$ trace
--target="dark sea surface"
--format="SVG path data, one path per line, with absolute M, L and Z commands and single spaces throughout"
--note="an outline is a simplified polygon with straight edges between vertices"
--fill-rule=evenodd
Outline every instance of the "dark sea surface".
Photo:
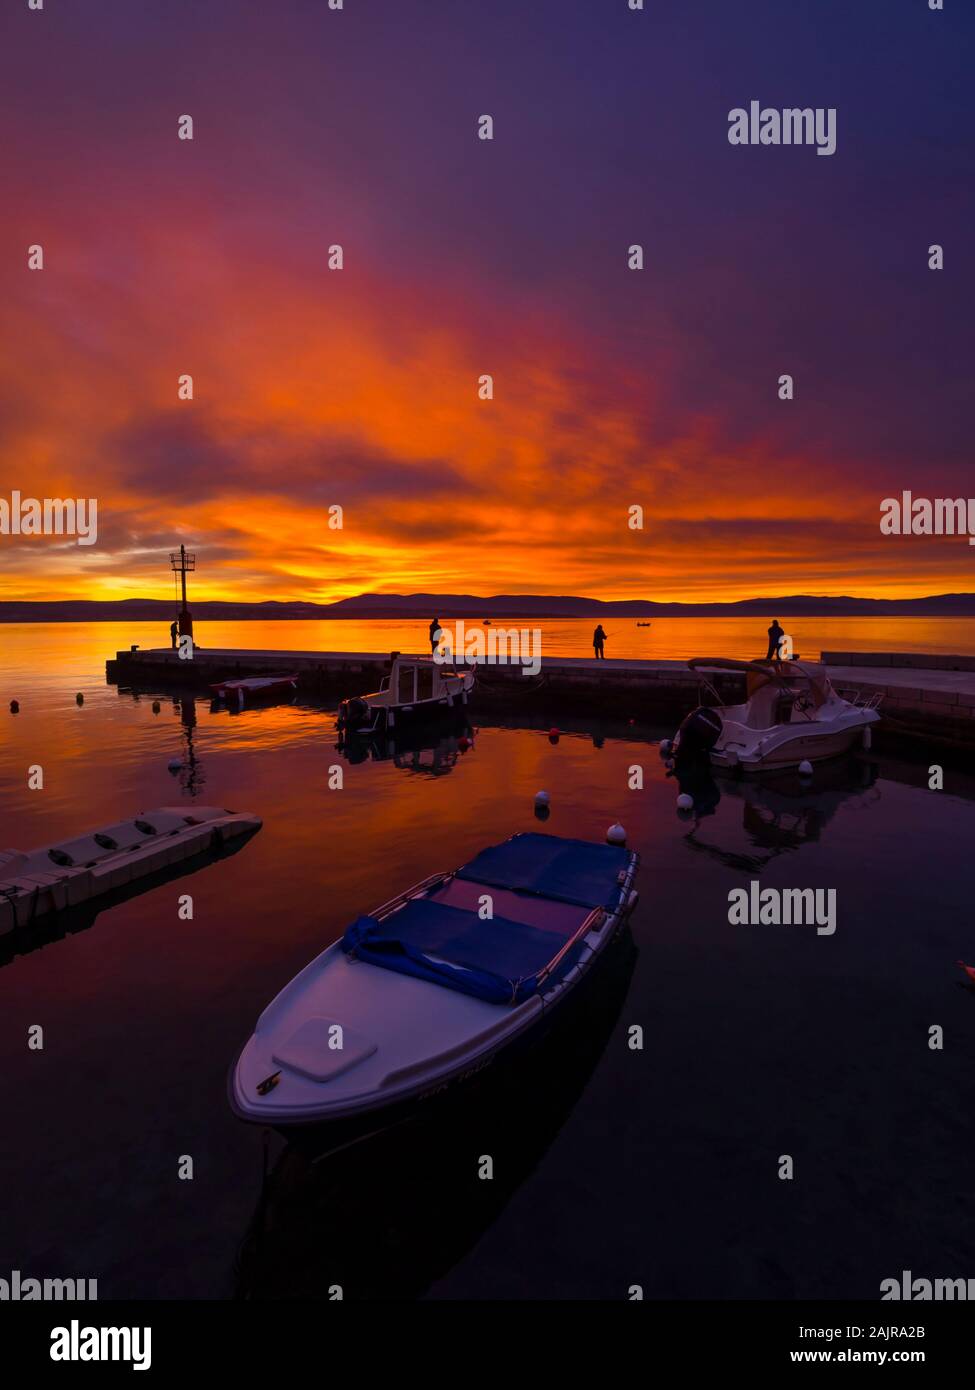
M 206 700 L 137 694 L 104 686 L 104 658 L 122 644 L 113 624 L 5 631 L 7 662 L 0 666 L 0 847 L 34 848 L 159 805 L 213 804 L 256 812 L 264 827 L 236 853 L 70 924 L 78 929 L 0 960 L 0 1276 L 97 1278 L 100 1297 L 326 1297 L 337 1283 L 347 1298 L 625 1298 L 634 1284 L 649 1298 L 876 1298 L 885 1277 L 975 1278 L 973 1175 L 975 998 L 955 960 L 975 961 L 975 784 L 944 752 L 843 762 L 799 780 L 697 787 L 698 811 L 682 819 L 655 741 L 672 730 L 573 722 L 553 745 L 544 727 L 481 726 L 467 752 L 455 740 L 352 763 L 337 751 L 333 710 L 303 703 L 215 713 Z M 228 1068 L 268 1000 L 356 916 L 428 874 L 463 863 L 485 845 L 538 826 L 532 796 L 542 787 L 551 794 L 550 832 L 599 839 L 618 817 L 642 858 L 639 908 L 587 993 L 522 1065 L 496 1074 L 450 1110 L 314 1164 L 231 1116 L 225 1090 Z M 727 894 L 756 878 L 763 886 L 836 889 L 838 930 L 830 937 L 803 926 L 731 926 Z M 945 790 L 928 790 L 928 766 L 943 763 Z M 178 919 L 177 898 L 193 894 L 193 921 Z M 27 790 L 30 765 L 43 766 L 44 790 Z M 44 1027 L 44 1050 L 27 1049 L 28 1028 Z M 477 1178 L 483 1154 L 495 1158 L 494 1181 Z M 795 1178 L 779 1179 L 781 1155 L 793 1157 Z M 182 1156 L 193 1158 L 193 1180 L 177 1177 Z M 644 789 L 629 789 L 633 766 L 644 768 Z M 928 1047 L 933 1026 L 944 1029 L 943 1050 Z M 345 785 L 330 791 L 329 769 L 338 765 Z

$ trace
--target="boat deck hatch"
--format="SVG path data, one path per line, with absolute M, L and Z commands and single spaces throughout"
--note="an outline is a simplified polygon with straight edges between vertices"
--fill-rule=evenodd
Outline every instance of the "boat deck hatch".
M 272 1056 L 274 1062 L 313 1081 L 324 1082 L 334 1079 L 376 1052 L 378 1045 L 336 1021 L 320 1017 L 306 1019 L 286 1041 L 275 1047 Z

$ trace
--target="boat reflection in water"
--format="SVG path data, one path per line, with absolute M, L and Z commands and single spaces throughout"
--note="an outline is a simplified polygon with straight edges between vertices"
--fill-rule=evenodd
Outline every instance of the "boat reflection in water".
M 445 775 L 453 769 L 460 757 L 474 749 L 474 732 L 465 717 L 453 721 L 444 729 L 402 733 L 396 737 L 377 736 L 370 738 L 360 736 L 341 739 L 334 747 L 352 765 L 370 761 L 392 762 L 394 766 L 408 772 L 435 777 Z
M 731 866 L 753 873 L 782 853 L 798 850 L 804 845 L 817 842 L 840 808 L 877 802 L 881 795 L 877 782 L 878 765 L 866 759 L 819 765 L 813 778 L 805 779 L 792 771 L 755 779 L 721 779 L 720 788 L 707 763 L 697 763 L 673 774 L 681 792 L 693 797 L 692 828 L 684 839 L 689 848 L 702 851 Z M 699 822 L 716 813 L 723 794 L 730 802 L 741 802 L 743 828 L 749 844 L 760 853 L 743 854 L 710 842 L 699 835 Z
M 16 927 L 0 939 L 0 968 L 12 962 L 15 957 L 25 955 L 94 926 L 99 916 L 117 906 L 154 889 L 183 878 L 238 853 L 258 833 L 259 825 L 232 839 L 206 849 L 102 895 L 91 901 L 48 914 L 29 925 Z
M 628 993 L 638 953 L 627 925 L 608 949 L 599 971 L 554 1018 L 549 1032 L 525 1052 L 470 1079 L 454 1097 L 394 1128 L 319 1158 L 287 1145 L 264 1184 L 263 1193 L 237 1258 L 237 1298 L 333 1298 L 336 1285 L 346 1300 L 414 1299 L 421 1296 L 470 1251 L 542 1159 L 584 1091 L 616 1027 Z M 483 1154 L 493 1158 L 494 1178 L 480 1181 L 477 1168 Z

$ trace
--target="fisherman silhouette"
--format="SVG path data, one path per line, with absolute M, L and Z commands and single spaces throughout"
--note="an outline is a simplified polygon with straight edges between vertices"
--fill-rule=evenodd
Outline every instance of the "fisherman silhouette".
M 596 628 L 593 635 L 593 646 L 596 659 L 605 659 L 604 652 L 604 645 L 607 635 L 600 624 Z
M 429 634 L 431 645 L 431 650 L 436 651 L 439 643 L 441 631 L 439 619 L 435 617 L 430 623 Z
M 170 629 L 171 641 L 172 649 L 176 649 L 178 645 L 178 618 L 173 620 Z
M 785 636 L 785 632 L 778 623 L 777 619 L 773 619 L 768 631 L 769 642 L 766 660 L 778 660 L 779 645 L 781 638 Z

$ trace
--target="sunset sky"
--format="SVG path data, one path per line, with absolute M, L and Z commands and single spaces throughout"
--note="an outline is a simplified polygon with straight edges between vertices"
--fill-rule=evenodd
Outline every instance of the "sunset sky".
M 905 489 L 930 497 L 973 496 L 972 144 L 974 7 L 952 0 L 933 14 L 924 0 L 652 0 L 640 14 L 621 0 L 351 0 L 337 13 L 322 0 L 45 0 L 43 12 L 9 0 L 0 19 L 0 106 L 4 132 L 0 453 L 0 495 L 98 497 L 98 545 L 0 536 L 0 598 L 161 597 L 172 592 L 166 553 L 182 539 L 200 555 L 196 597 L 332 600 L 363 591 L 539 592 L 679 601 L 804 592 L 896 596 L 975 590 L 975 549 L 960 538 L 890 538 L 879 534 L 880 501 Z M 728 111 L 754 99 L 769 107 L 837 107 L 837 152 L 729 145 Z M 796 400 L 778 400 L 779 374 L 795 375 Z M 945 245 L 945 271 L 927 269 L 930 244 Z M 646 269 L 626 268 L 630 243 L 644 245 Z M 195 400 L 177 400 L 179 374 L 193 374 Z M 478 116 L 494 116 L 495 140 L 477 139 Z M 27 270 L 27 247 L 44 246 L 44 270 Z M 626 528 L 631 504 L 645 507 L 645 530 Z M 344 246 L 345 269 L 327 270 L 330 244 Z M 494 376 L 495 400 L 478 400 L 480 374 Z M 176 138 L 180 115 L 194 117 L 193 142 Z M 344 530 L 327 529 L 329 505 L 344 507 Z

